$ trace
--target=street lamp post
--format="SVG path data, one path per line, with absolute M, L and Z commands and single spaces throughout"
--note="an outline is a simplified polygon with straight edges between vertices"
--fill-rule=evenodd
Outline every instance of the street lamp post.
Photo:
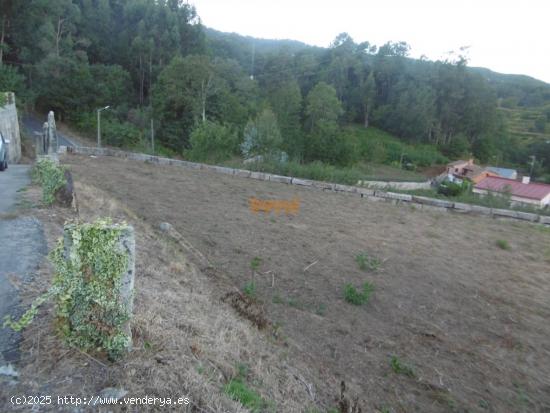
M 101 126 L 100 124 L 101 120 L 101 116 L 100 116 L 102 111 L 105 110 L 109 109 L 110 107 L 109 105 L 105 106 L 105 107 L 97 109 L 97 147 L 100 148 L 101 146 Z
M 536 159 L 536 155 L 535 157 L 534 155 L 529 157 L 532 159 L 530 171 L 530 176 L 529 174 L 530 179 L 533 179 L 533 171 Z

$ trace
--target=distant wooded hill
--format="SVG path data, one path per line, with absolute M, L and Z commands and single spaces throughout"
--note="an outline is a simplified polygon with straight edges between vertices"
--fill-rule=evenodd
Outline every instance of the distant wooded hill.
M 500 75 L 484 69 L 470 68 L 461 56 L 443 62 L 409 58 L 409 46 L 403 42 L 380 45 L 355 41 L 345 33 L 336 36 L 329 48 L 312 47 L 293 40 L 266 40 L 225 33 L 203 27 L 194 7 L 181 0 L 39 0 L 35 1 L 0 1 L 0 90 L 14 90 L 26 105 L 40 110 L 54 110 L 57 115 L 90 135 L 96 128 L 95 109 L 108 105 L 112 108 L 103 113 L 102 129 L 106 143 L 143 150 L 147 149 L 150 123 L 154 121 L 158 150 L 177 155 L 215 160 L 256 155 L 305 163 L 316 161 L 339 166 L 350 166 L 373 158 L 382 163 L 396 162 L 414 165 L 416 161 L 407 148 L 430 146 L 431 150 L 422 150 L 421 164 L 437 163 L 447 159 L 473 155 L 480 161 L 529 167 L 533 154 L 536 158 L 533 174 L 550 179 L 550 145 L 545 144 L 549 126 L 549 86 L 528 77 Z M 380 146 L 365 145 L 356 127 L 368 130 L 371 125 L 399 137 Z

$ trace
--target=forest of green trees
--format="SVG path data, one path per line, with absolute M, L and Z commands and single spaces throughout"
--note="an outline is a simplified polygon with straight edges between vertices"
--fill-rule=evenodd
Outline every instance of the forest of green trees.
M 59 118 L 84 131 L 95 131 L 95 109 L 108 105 L 113 109 L 104 113 L 104 140 L 110 145 L 133 148 L 146 146 L 152 118 L 159 152 L 201 160 L 218 162 L 237 156 L 253 156 L 304 163 L 317 161 L 345 167 L 366 160 L 384 163 L 397 162 L 425 166 L 472 154 L 480 161 L 525 166 L 536 155 L 536 174 L 550 179 L 550 144 L 536 139 L 526 144 L 511 135 L 499 107 L 543 107 L 535 125 L 543 132 L 550 127 L 550 86 L 532 79 L 490 76 L 491 72 L 467 67 L 467 60 L 461 56 L 438 62 L 408 58 L 409 46 L 403 42 L 374 45 L 367 42 L 357 43 L 345 33 L 338 35 L 328 48 L 311 47 L 295 41 L 269 41 L 222 33 L 203 27 L 194 8 L 181 0 L 0 0 L 0 90 L 14 90 L 25 107 L 40 111 L 54 110 Z M 383 130 L 397 136 L 400 140 L 379 142 L 366 139 L 363 130 Z

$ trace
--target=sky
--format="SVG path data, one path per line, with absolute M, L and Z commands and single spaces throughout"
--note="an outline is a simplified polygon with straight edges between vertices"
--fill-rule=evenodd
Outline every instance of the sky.
M 550 0 L 544 0 L 382 0 L 339 0 L 335 1 L 317 0 L 189 0 L 189 4 L 194 4 L 203 24 L 217 30 L 262 38 L 299 40 L 308 44 L 327 47 L 339 32 L 348 32 L 357 43 L 364 41 L 380 46 L 388 41 L 406 41 L 411 47 L 411 57 L 419 57 L 423 55 L 432 60 L 445 59 L 450 51 L 457 51 L 466 45 L 470 66 L 486 67 L 498 72 L 516 74 L 525 74 L 550 83 Z

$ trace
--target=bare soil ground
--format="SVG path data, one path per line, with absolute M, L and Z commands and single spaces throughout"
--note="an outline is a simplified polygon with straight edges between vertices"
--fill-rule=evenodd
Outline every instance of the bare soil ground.
M 348 398 L 358 400 L 363 412 L 550 412 L 550 230 L 530 224 L 475 217 L 370 201 L 365 198 L 174 167 L 152 165 L 119 159 L 69 156 L 64 160 L 73 173 L 79 193 L 80 214 L 85 218 L 106 214 L 128 220 L 138 228 L 138 259 L 135 334 L 138 350 L 121 363 L 122 371 L 107 367 L 59 344 L 48 328 L 48 315 L 43 316 L 35 328 L 44 334 L 38 348 L 46 350 L 56 343 L 59 355 L 46 358 L 36 355 L 36 332 L 27 332 L 25 344 L 30 355 L 23 375 L 44 370 L 57 380 L 78 362 L 84 367 L 71 375 L 68 390 L 78 383 L 93 392 L 109 385 L 124 386 L 132 392 L 163 393 L 183 388 L 195 397 L 198 405 L 211 411 L 234 410 L 239 406 L 222 395 L 223 384 L 234 374 L 237 362 L 249 365 L 249 384 L 282 412 L 306 411 L 311 406 L 323 411 L 337 406 L 341 383 L 345 381 Z M 302 205 L 298 216 L 253 214 L 248 207 L 248 198 L 289 200 L 298 197 Z M 376 288 L 368 304 L 355 307 L 344 300 L 343 289 L 347 282 L 359 286 L 369 280 Z M 231 293 L 254 281 L 259 307 L 251 310 L 241 302 L 231 308 Z M 382 265 L 375 271 L 362 271 L 354 260 L 357 254 L 365 252 L 380 259 Z M 155 230 L 160 222 L 171 222 L 178 234 L 170 237 Z M 269 325 L 259 331 L 256 322 L 264 310 Z M 250 268 L 254 257 L 262 259 L 257 271 Z M 507 240 L 510 249 L 498 248 L 497 240 Z M 57 232 L 66 216 L 55 216 Z

